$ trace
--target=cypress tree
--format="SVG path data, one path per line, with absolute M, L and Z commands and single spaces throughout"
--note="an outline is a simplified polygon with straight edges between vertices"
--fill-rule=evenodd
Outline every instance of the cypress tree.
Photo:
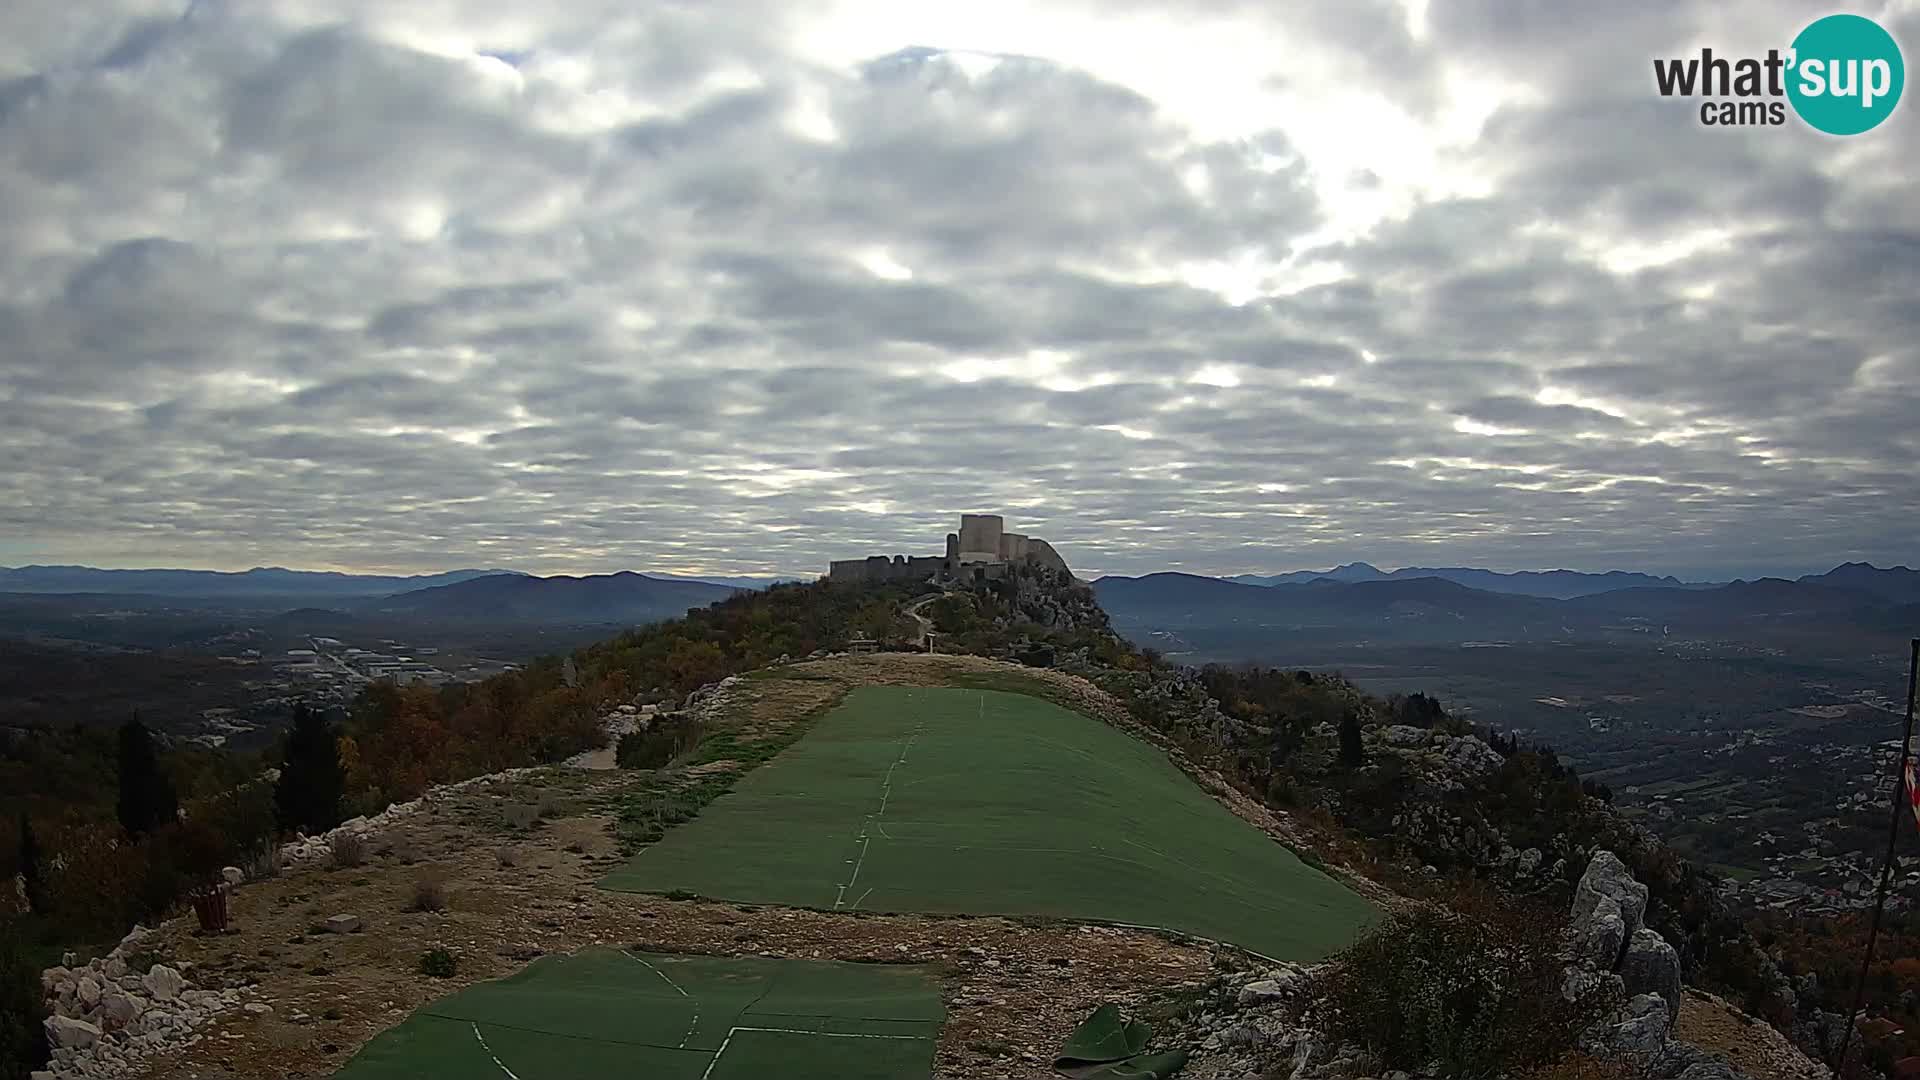
M 117 806 L 119 821 L 129 834 L 139 836 L 178 821 L 178 800 L 171 782 L 161 769 L 153 736 L 149 729 L 136 717 L 122 726 L 118 735 L 119 792 Z
M 1343 714 L 1338 726 L 1339 757 L 1342 764 L 1348 767 L 1357 767 L 1363 764 L 1365 759 L 1360 722 L 1356 711 L 1350 709 Z
M 345 777 L 338 753 L 337 734 L 320 714 L 302 704 L 296 706 L 287 741 L 286 755 L 275 790 L 277 820 L 283 829 L 315 834 L 331 829 L 341 821 L 340 803 L 344 793 Z
M 29 954 L 19 925 L 0 922 L 0 1076 L 25 1078 L 48 1062 L 50 1053 L 43 1027 L 47 1010 L 40 979 L 40 963 Z
M 28 813 L 22 812 L 19 819 L 20 832 L 18 850 L 19 871 L 25 886 L 26 899 L 30 911 L 44 911 L 46 905 L 41 870 L 41 858 L 36 837 L 32 829 Z

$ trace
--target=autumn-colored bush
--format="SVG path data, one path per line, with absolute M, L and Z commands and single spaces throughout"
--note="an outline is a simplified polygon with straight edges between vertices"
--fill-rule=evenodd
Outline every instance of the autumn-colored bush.
M 127 840 L 117 825 L 96 824 L 69 827 L 59 831 L 49 847 L 59 853 L 46 873 L 47 912 L 79 936 L 105 936 L 122 934 L 128 926 L 150 914 L 143 899 L 148 893 L 149 857 L 147 846 Z
M 1338 1039 L 1362 1045 L 1389 1067 L 1415 1071 L 1437 1061 L 1444 1076 L 1469 1078 L 1486 1077 L 1547 1066 L 1571 1050 L 1581 1029 L 1613 1004 L 1598 989 L 1569 1002 L 1562 994 L 1562 964 L 1558 954 L 1566 922 L 1554 909 L 1503 900 L 1478 889 L 1453 895 L 1450 906 L 1429 905 L 1392 915 L 1344 953 L 1321 979 L 1316 996 L 1322 1000 L 1327 1025 Z

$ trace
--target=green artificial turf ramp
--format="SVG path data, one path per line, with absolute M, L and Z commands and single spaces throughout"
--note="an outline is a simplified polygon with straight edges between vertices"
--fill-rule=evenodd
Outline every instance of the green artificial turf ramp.
M 546 957 L 508 978 L 473 986 L 423 1008 L 399 1026 L 376 1037 L 335 1076 L 341 1080 L 394 1080 L 432 1076 L 533 1080 L 718 1080 L 775 1075 L 803 1080 L 924 1080 L 930 1073 L 934 1041 L 944 1014 L 937 985 L 921 967 L 769 959 L 657 955 L 593 948 L 575 955 Z
M 866 687 L 856 690 L 801 740 L 601 881 L 605 889 L 662 893 L 683 890 L 718 899 L 845 910 L 1050 916 L 1161 927 L 1236 944 L 1270 957 L 1311 962 L 1347 946 L 1376 914 L 1367 902 L 1229 812 L 1150 746 L 1088 717 L 1026 695 L 969 689 Z

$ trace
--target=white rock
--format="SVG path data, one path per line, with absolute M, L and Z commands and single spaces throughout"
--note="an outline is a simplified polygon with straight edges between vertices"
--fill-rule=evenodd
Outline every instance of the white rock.
M 107 995 L 102 999 L 101 1008 L 105 1021 L 102 1026 L 107 1030 L 113 1030 L 129 1026 L 144 1012 L 145 1006 L 144 1001 L 135 995 L 115 992 Z
M 142 986 L 156 1001 L 171 1001 L 186 987 L 186 979 L 175 969 L 163 964 L 155 964 L 142 980 Z
M 82 1005 L 89 1009 L 99 1004 L 102 996 L 103 989 L 100 983 L 93 975 L 89 974 L 81 977 L 78 981 L 75 996 Z
M 1284 1000 L 1288 989 L 1287 984 L 1275 979 L 1264 979 L 1246 984 L 1238 990 L 1237 999 L 1241 1005 L 1258 1005 L 1274 1003 Z
M 1610 851 L 1602 850 L 1594 852 L 1575 890 L 1571 912 L 1572 921 L 1578 925 L 1594 910 L 1602 897 L 1610 898 L 1618 905 L 1628 939 L 1643 925 L 1648 898 L 1648 887 L 1637 881 L 1619 858 Z
M 1428 730 L 1408 725 L 1391 725 L 1382 730 L 1382 738 L 1391 746 L 1409 747 L 1424 745 L 1429 736 Z
M 328 932 L 336 934 L 349 934 L 361 928 L 361 919 L 356 915 L 348 913 L 343 913 L 328 918 L 325 923 L 325 927 Z
M 226 884 L 230 886 L 240 886 L 245 880 L 245 873 L 240 867 L 228 866 L 221 869 L 221 875 Z
M 1451 765 L 1472 777 L 1479 777 L 1498 770 L 1506 760 L 1477 736 L 1462 736 L 1454 739 L 1446 750 L 1446 757 Z
M 51 1016 L 44 1023 L 49 1042 L 55 1046 L 71 1049 L 80 1049 L 93 1046 L 103 1034 L 98 1026 L 84 1021 L 62 1016 Z
M 242 1006 L 247 1013 L 255 1015 L 264 1015 L 273 1012 L 273 1007 L 263 1002 L 252 1002 Z

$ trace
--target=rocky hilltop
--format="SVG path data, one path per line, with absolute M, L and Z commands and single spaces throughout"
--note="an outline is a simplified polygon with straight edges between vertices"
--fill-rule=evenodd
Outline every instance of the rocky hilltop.
M 1092 1006 L 1110 1000 L 1158 1020 L 1160 1044 L 1191 1052 L 1186 1076 L 1315 1080 L 1451 1074 L 1460 1067 L 1434 1056 L 1411 1060 L 1388 1026 L 1368 1026 L 1354 976 L 1382 956 L 1418 955 L 1424 941 L 1458 942 L 1433 959 L 1501 972 L 1486 999 L 1538 984 L 1530 1007 L 1581 1062 L 1564 1068 L 1661 1080 L 1800 1080 L 1825 1070 L 1708 989 L 1791 1002 L 1792 989 L 1717 898 L 1711 882 L 1618 814 L 1547 751 L 1471 727 L 1423 696 L 1377 700 L 1338 678 L 1284 670 L 1192 670 L 1164 664 L 1116 637 L 1087 586 L 1044 566 L 1020 566 L 993 578 L 951 582 L 934 594 L 896 584 L 783 586 L 503 677 L 528 697 L 579 686 L 606 729 L 639 741 L 672 727 L 680 749 L 662 766 L 611 770 L 612 753 L 470 777 L 286 846 L 272 866 L 232 871 L 233 933 L 199 935 L 188 916 L 131 937 L 107 956 L 47 970 L 48 1034 L 59 1050 L 48 1076 L 323 1076 L 369 1037 L 453 986 L 507 974 L 536 955 L 599 943 L 788 957 L 945 961 L 954 970 L 935 1065 L 938 1076 L 1049 1077 L 1050 1054 Z M 1271 964 L 1229 948 L 1121 928 L 914 916 L 860 917 L 600 892 L 590 886 L 638 836 L 659 834 L 669 802 L 685 816 L 769 755 L 742 751 L 758 742 L 777 748 L 851 687 L 878 684 L 1011 687 L 1067 706 L 1155 745 L 1227 808 L 1370 898 L 1389 915 L 1373 942 L 1315 968 Z M 1524 912 L 1533 936 L 1486 938 L 1511 912 Z M 842 656 L 830 641 L 879 637 L 878 655 Z M 1549 1075 L 1518 1051 L 1501 1075 Z M 684 640 L 698 635 L 705 667 L 686 668 Z M 1393 1007 L 1417 1013 L 1418 990 Z

